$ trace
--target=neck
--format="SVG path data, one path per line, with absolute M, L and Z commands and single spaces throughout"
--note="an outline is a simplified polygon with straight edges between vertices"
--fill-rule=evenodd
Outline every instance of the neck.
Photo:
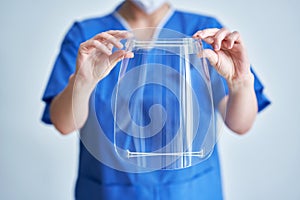
M 127 0 L 127 2 L 126 0 L 118 11 L 119 14 L 126 20 L 130 27 L 130 28 L 134 29 L 139 28 L 154 27 L 158 26 L 161 21 L 168 12 L 170 10 L 170 6 L 168 2 L 164 4 L 154 12 L 150 14 L 148 14 L 144 12 L 140 9 L 133 3 L 131 1 Z

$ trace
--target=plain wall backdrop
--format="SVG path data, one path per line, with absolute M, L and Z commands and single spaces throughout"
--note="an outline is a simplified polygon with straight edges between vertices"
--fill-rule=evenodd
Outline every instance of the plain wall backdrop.
M 50 200 L 72 200 L 78 165 L 78 148 L 79 140 L 76 133 L 63 137 L 53 127 L 42 124 L 40 118 L 44 107 L 41 98 L 64 35 L 74 21 L 96 16 L 101 16 L 113 10 L 120 0 L 103 1 L 99 0 L 89 0 L 85 1 L 73 0 L 54 0 L 50 1 L 26 0 L 1 0 L 0 5 L 0 70 L 0 178 L 0 199 L 7 200 L 33 200 L 37 199 Z M 240 137 L 227 130 L 223 133 L 219 143 L 224 187 L 224 195 L 227 200 L 262 200 L 266 199 L 279 200 L 283 199 L 294 200 L 300 200 L 300 132 L 298 127 L 300 123 L 300 109 L 299 102 L 300 96 L 299 81 L 300 68 L 299 64 L 300 42 L 299 36 L 300 28 L 299 0 L 258 0 L 246 1 L 234 0 L 220 1 L 214 0 L 206 1 L 192 0 L 188 1 L 170 0 L 175 7 L 186 10 L 215 16 L 231 30 L 238 30 L 242 35 L 247 47 L 250 59 L 263 83 L 266 87 L 266 94 L 272 101 L 272 105 L 259 114 L 253 128 L 247 135 Z

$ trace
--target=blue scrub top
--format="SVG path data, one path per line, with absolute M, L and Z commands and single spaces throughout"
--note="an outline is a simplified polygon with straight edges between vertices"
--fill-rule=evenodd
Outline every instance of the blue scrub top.
M 89 151 L 84 144 L 80 140 L 80 146 L 79 169 L 75 195 L 77 199 L 87 200 L 102 199 L 117 200 L 121 199 L 126 200 L 139 199 L 148 200 L 180 200 L 185 199 L 196 200 L 217 200 L 222 199 L 222 193 L 220 169 L 217 149 L 216 147 L 209 159 L 199 164 L 188 168 L 177 170 L 160 170 L 144 173 L 130 173 L 116 170 L 103 164 L 94 157 Z M 52 99 L 66 87 L 70 75 L 74 73 L 75 69 L 77 52 L 80 44 L 101 32 L 109 30 L 124 30 L 128 29 L 126 23 L 114 12 L 102 17 L 90 19 L 74 23 L 66 35 L 62 43 L 60 52 L 57 58 L 43 97 L 46 106 L 41 120 L 47 124 L 51 124 L 49 109 Z M 172 10 L 161 25 L 161 28 L 167 28 L 192 36 L 196 31 L 207 28 L 221 28 L 222 26 L 216 19 L 212 17 Z M 116 83 L 118 75 L 119 63 L 104 80 L 98 84 L 96 96 L 101 102 L 101 114 L 106 123 L 101 125 L 108 138 L 113 137 L 113 115 L 106 109 L 110 109 L 111 100 L 112 86 Z M 254 85 L 257 98 L 259 111 L 265 108 L 270 102 L 263 93 L 264 87 L 252 69 L 255 79 Z M 114 152 L 105 152 L 112 156 L 116 156 Z M 212 73 L 217 74 L 212 68 Z M 205 48 L 210 48 L 207 44 Z M 225 88 L 226 84 L 224 80 Z

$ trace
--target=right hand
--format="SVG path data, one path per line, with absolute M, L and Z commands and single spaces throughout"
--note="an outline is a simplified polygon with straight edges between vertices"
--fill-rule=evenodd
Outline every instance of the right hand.
M 118 62 L 123 58 L 131 58 L 134 56 L 132 52 L 128 52 L 121 50 L 123 46 L 120 40 L 125 39 L 131 36 L 130 32 L 125 31 L 111 30 L 112 31 L 103 32 L 98 34 L 92 38 L 82 43 L 79 48 L 76 63 L 76 70 L 75 75 L 77 80 L 81 80 L 94 86 L 101 80 L 106 77 Z M 120 50 L 112 52 L 114 46 Z

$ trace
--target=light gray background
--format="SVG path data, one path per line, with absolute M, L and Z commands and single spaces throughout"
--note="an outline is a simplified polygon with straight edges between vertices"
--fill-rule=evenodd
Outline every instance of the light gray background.
M 74 20 L 79 20 L 90 17 L 102 15 L 111 11 L 120 1 L 116 0 L 107 1 L 95 0 L 80 1 L 76 0 L 59 0 L 45 1 L 31 0 L 23 1 L 14 0 L 6 1 L 2 0 L 0 4 L 0 65 L 1 69 L 0 92 L 0 199 L 7 200 L 23 199 L 64 200 L 72 199 L 78 164 L 78 138 L 76 134 L 64 137 L 59 135 L 52 127 L 44 125 L 40 121 L 43 105 L 40 100 L 61 42 L 62 38 Z M 296 200 L 300 199 L 300 145 L 299 126 L 300 122 L 299 89 L 299 62 L 300 44 L 299 37 L 300 27 L 299 0 L 254 0 L 250 1 L 232 0 L 222 1 L 212 0 L 206 1 L 192 0 L 188 1 L 172 0 L 176 7 L 191 11 L 217 16 L 229 29 L 240 31 L 247 46 L 251 61 L 266 87 L 266 93 L 271 99 L 273 104 L 259 115 L 253 128 L 247 135 L 240 137 L 226 130 L 219 143 L 221 156 L 224 187 L 224 194 L 227 200 L 259 200 L 268 199 L 279 200 L 283 199 Z

